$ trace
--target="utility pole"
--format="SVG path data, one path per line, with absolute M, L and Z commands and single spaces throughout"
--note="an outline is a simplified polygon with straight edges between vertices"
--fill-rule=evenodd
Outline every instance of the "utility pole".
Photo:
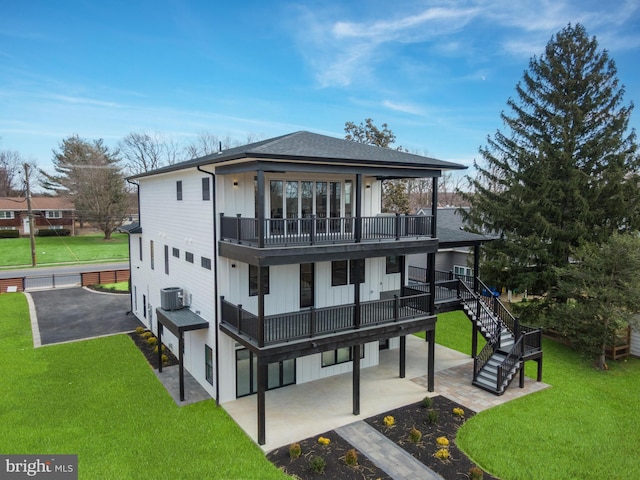
M 31 251 L 32 267 L 36 267 L 36 254 L 34 225 L 32 208 L 31 203 L 30 178 L 29 180 L 29 166 L 26 162 L 24 165 L 25 174 L 26 194 L 28 213 L 29 227 L 30 241 Z

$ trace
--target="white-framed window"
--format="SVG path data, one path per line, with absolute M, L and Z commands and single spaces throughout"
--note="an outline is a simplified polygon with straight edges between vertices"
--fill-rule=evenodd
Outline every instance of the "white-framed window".
M 45 211 L 45 217 L 49 219 L 57 219 L 62 218 L 62 212 L 59 210 L 49 210 Z
M 53 230 L 60 230 L 64 228 L 64 226 L 60 225 L 51 225 L 46 228 Z
M 13 219 L 15 218 L 15 214 L 14 211 L 0 211 L 0 219 Z
M 0 230 L 15 230 L 18 229 L 14 226 L 0 226 Z
M 454 265 L 453 271 L 454 271 L 455 276 L 463 276 L 472 277 L 473 275 L 473 271 L 471 268 L 464 266 Z

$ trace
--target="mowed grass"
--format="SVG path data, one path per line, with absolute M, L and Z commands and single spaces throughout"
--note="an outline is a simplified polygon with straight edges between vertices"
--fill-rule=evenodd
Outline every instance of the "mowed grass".
M 268 461 L 260 450 L 213 400 L 182 407 L 177 406 L 159 382 L 141 354 L 126 335 L 121 335 L 73 343 L 34 349 L 25 297 L 18 293 L 0 295 L 0 359 L 3 380 L 0 392 L 0 452 L 7 454 L 78 454 L 80 479 L 281 479 L 288 478 Z
M 640 461 L 638 455 L 640 444 L 640 359 L 630 358 L 625 361 L 609 362 L 610 370 L 605 372 L 594 370 L 591 361 L 565 346 L 544 338 L 543 381 L 551 385 L 548 389 L 479 413 L 464 424 L 458 433 L 457 444 L 480 466 L 503 480 L 540 479 L 577 479 L 590 478 L 623 479 L 640 477 Z M 470 321 L 460 312 L 439 316 L 436 338 L 439 343 L 456 345 L 464 335 L 470 345 Z M 536 362 L 529 362 L 525 370 L 528 377 L 536 378 Z M 509 388 L 518 388 L 516 379 Z
M 96 285 L 97 287 L 110 290 L 121 292 L 128 292 L 129 290 L 129 284 L 128 280 L 123 282 L 119 282 L 106 284 L 100 284 Z
M 71 237 L 35 237 L 36 253 L 36 263 L 40 266 L 55 264 L 63 264 L 108 261 L 126 261 L 128 257 L 128 236 L 124 234 L 113 234 L 111 240 L 105 241 L 102 234 Z M 31 253 L 30 240 L 26 237 L 16 239 L 0 239 L 0 267 L 16 267 L 31 266 Z

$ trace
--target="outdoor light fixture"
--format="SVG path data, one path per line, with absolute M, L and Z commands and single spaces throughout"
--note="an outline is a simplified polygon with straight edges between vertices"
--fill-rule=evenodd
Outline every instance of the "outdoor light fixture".
M 238 181 L 236 180 L 233 181 L 233 186 L 236 187 L 238 186 Z

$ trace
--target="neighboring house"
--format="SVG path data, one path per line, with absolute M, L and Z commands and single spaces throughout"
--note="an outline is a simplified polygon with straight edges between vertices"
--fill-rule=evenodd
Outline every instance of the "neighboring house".
M 437 209 L 437 227 L 439 242 L 438 252 L 435 259 L 435 269 L 440 272 L 451 272 L 457 275 L 462 275 L 470 277 L 477 276 L 478 265 L 474 263 L 479 257 L 479 249 L 484 242 L 491 241 L 492 237 L 477 234 L 469 232 L 464 229 L 464 223 L 458 207 L 443 207 Z M 423 273 L 427 267 L 427 256 L 422 254 L 408 256 L 407 260 L 410 270 L 410 278 L 420 280 Z M 431 215 L 430 210 L 426 208 L 421 208 L 417 211 L 417 215 Z
M 73 231 L 75 209 L 71 200 L 66 197 L 57 197 L 33 196 L 31 200 L 31 205 L 33 216 L 33 221 L 36 232 L 41 229 L 68 229 Z M 28 212 L 27 199 L 23 197 L 0 197 L 0 230 L 18 230 L 21 235 L 28 235 L 30 231 Z
M 444 170 L 465 168 L 458 164 L 306 132 L 296 132 L 130 177 L 138 186 L 140 223 L 121 227 L 130 234 L 131 311 L 179 357 L 181 364 L 220 404 L 247 395 L 257 394 L 258 443 L 265 444 L 265 390 L 353 372 L 353 414 L 359 414 L 360 369 L 378 364 L 378 350 L 385 348 L 399 349 L 399 373 L 404 376 L 406 335 L 425 331 L 430 353 L 427 366 L 428 390 L 434 390 L 434 362 L 436 303 L 446 301 L 449 309 L 463 307 L 455 292 L 461 288 L 453 282 L 439 283 L 435 276 L 435 257 L 439 244 L 436 210 L 425 216 L 381 214 L 382 179 L 391 178 L 431 178 L 437 193 L 437 179 Z M 421 255 L 428 257 L 426 279 L 422 284 L 410 283 L 406 256 Z M 468 302 L 478 298 L 473 292 L 463 295 Z

